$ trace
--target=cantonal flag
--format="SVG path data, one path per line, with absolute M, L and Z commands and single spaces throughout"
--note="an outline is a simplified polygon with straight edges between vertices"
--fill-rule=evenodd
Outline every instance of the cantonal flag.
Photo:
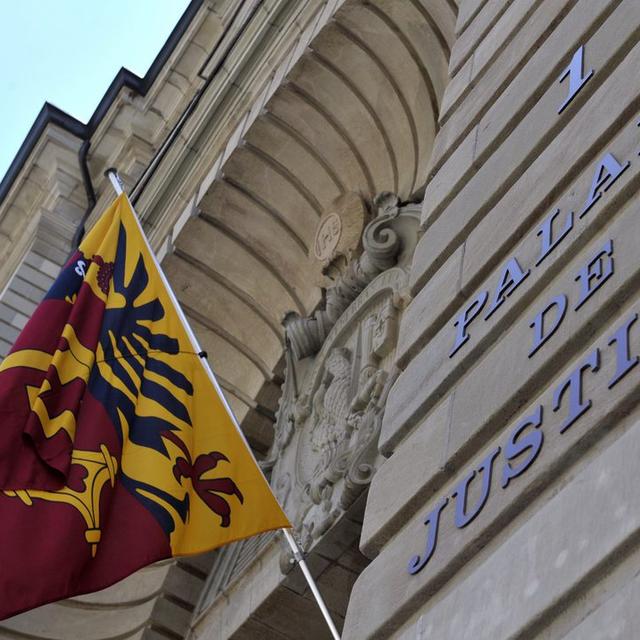
M 268 530 L 290 526 L 242 437 L 234 425 L 176 309 L 126 196 L 121 195 L 92 229 L 51 288 L 0 367 L 0 619 L 54 600 L 106 588 L 144 565 L 172 556 L 198 553 Z

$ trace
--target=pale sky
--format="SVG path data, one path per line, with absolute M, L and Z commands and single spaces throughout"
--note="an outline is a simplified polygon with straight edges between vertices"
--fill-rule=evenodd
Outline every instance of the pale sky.
M 188 5 L 188 0 L 45 0 L 0 0 L 0 180 L 4 175 L 45 101 L 52 103 L 83 122 L 87 122 L 118 70 L 124 65 L 142 78 Z

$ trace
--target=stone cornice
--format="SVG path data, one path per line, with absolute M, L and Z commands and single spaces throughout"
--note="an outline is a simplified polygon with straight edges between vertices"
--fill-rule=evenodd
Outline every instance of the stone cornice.
M 67 193 L 71 202 L 59 203 L 57 213 L 74 226 L 87 205 L 78 155 L 83 140 L 90 139 L 89 170 L 97 192 L 106 195 L 99 203 L 98 209 L 112 197 L 102 173 L 110 164 L 124 164 L 136 177 L 141 174 L 203 80 L 198 74 L 220 39 L 240 2 L 236 0 L 226 0 L 216 3 L 193 0 L 145 76 L 141 78 L 124 68 L 117 74 L 88 123 L 84 124 L 52 105 L 45 104 L 0 186 L 0 250 L 6 257 L 0 266 L 0 289 L 4 286 L 19 262 L 31 240 L 42 210 L 56 193 Z

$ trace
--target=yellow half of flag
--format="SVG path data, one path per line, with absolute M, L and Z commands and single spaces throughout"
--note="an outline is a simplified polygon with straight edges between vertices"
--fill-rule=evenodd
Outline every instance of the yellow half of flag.
M 123 442 L 121 467 L 124 474 L 138 482 L 136 491 L 168 512 L 176 525 L 169 538 L 173 554 L 192 554 L 267 530 L 290 526 L 247 445 L 231 419 L 201 357 L 197 354 L 165 285 L 127 197 L 123 193 L 83 242 L 80 249 L 85 256 L 101 255 L 104 261 L 122 262 L 122 293 L 111 287 L 106 297 L 106 310 L 120 310 L 132 305 L 134 309 L 153 305 L 163 310 L 152 319 L 140 319 L 140 325 L 149 331 L 131 333 L 135 340 L 129 340 L 126 329 L 119 336 L 116 327 L 110 335 L 111 349 L 109 354 L 99 343 L 96 360 L 102 377 L 134 401 L 136 417 L 156 417 L 171 425 L 171 430 L 159 433 L 163 449 L 130 438 L 128 419 L 120 414 Z M 188 513 L 186 519 L 161 497 L 164 492 L 181 504 L 188 498 Z M 99 265 L 92 263 L 87 278 L 96 294 L 100 296 Z M 135 288 L 135 299 L 128 299 L 127 292 L 139 272 L 147 273 L 143 288 Z M 120 365 L 134 384 L 122 381 Z M 132 365 L 134 361 L 145 367 L 141 376 Z M 152 367 L 145 366 L 145 354 L 153 363 Z M 162 491 L 144 490 L 145 484 Z

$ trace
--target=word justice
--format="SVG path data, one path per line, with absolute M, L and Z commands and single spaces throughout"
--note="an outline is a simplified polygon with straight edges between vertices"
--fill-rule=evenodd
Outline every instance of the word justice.
M 450 497 L 442 497 L 423 521 L 427 529 L 426 547 L 422 555 L 413 555 L 408 564 L 408 573 L 413 574 L 420 572 L 427 564 L 435 552 L 441 515 L 452 498 L 455 502 L 453 518 L 456 527 L 462 529 L 471 523 L 483 509 L 490 494 L 494 467 L 499 464 L 501 488 L 506 489 L 512 480 L 528 470 L 542 452 L 546 411 L 541 403 L 528 415 L 519 421 L 510 433 L 503 446 L 497 446 L 488 453 L 476 468 L 470 471 L 456 486 Z M 553 426 L 563 435 L 582 416 L 592 407 L 592 400 L 584 398 L 583 378 L 586 373 L 595 374 L 600 370 L 602 358 L 615 357 L 615 372 L 607 383 L 609 390 L 616 386 L 639 362 L 639 355 L 631 356 L 629 336 L 631 327 L 638 320 L 638 314 L 634 313 L 610 335 L 607 341 L 609 348 L 602 352 L 597 348 L 590 352 L 567 377 L 558 384 L 553 393 L 551 410 L 555 413 L 562 411 L 565 417 L 560 424 Z M 481 493 L 473 505 L 468 505 L 469 488 L 477 475 Z M 501 461 L 497 462 L 501 453 Z
M 497 310 L 514 292 L 531 273 L 531 268 L 523 269 L 516 257 L 510 257 L 499 273 L 494 291 L 489 302 L 489 291 L 482 291 L 462 310 L 453 323 L 455 330 L 455 340 L 448 357 L 453 357 L 470 338 L 469 327 L 484 311 L 484 321 L 489 320 Z M 597 164 L 586 200 L 579 214 L 580 219 L 586 215 L 607 191 L 611 188 L 630 165 L 630 161 L 621 164 L 612 153 L 606 153 Z M 561 209 L 556 209 L 543 222 L 535 234 L 539 237 L 540 251 L 534 266 L 539 267 L 550 254 L 557 248 L 573 229 L 575 214 L 572 210 L 563 215 L 562 229 L 556 229 Z M 558 301 L 557 305 L 562 306 L 562 301 Z

